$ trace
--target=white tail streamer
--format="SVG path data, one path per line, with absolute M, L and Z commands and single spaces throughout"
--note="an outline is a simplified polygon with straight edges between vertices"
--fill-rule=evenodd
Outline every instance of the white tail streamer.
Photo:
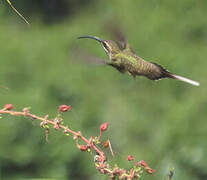
M 173 74 L 172 73 L 173 78 L 174 78 L 181 81 L 188 83 L 195 86 L 199 86 L 201 84 L 199 82 L 191 80 L 187 78 Z

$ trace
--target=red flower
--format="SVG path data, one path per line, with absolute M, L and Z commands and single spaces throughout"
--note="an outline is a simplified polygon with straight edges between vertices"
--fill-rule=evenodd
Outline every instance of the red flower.
M 13 109 L 13 105 L 11 104 L 6 104 L 4 108 L 5 110 L 9 110 Z
M 80 145 L 79 148 L 81 151 L 87 151 L 88 147 L 85 145 Z
M 108 127 L 109 123 L 107 122 L 103 123 L 100 127 L 101 132 L 102 131 L 106 131 Z
M 129 160 L 127 161 L 133 161 L 134 159 L 135 158 L 131 155 L 128 155 L 127 159 Z
M 70 111 L 71 107 L 70 105 L 61 105 L 59 108 L 59 112 L 65 112 Z
M 144 160 L 142 160 L 137 163 L 145 168 L 145 171 L 146 169 L 148 173 L 152 174 L 156 171 L 155 170 L 150 168 Z

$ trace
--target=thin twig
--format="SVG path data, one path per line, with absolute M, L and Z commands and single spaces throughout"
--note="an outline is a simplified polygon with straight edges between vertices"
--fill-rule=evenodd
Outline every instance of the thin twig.
M 29 23 L 23 15 L 14 7 L 10 1 L 11 0 L 6 0 L 7 2 L 14 11 L 24 20 L 27 25 L 31 25 Z

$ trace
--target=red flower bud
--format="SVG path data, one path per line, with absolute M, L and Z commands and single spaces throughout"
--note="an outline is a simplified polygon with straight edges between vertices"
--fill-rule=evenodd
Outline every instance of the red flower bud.
M 148 167 L 147 163 L 143 160 L 142 160 L 139 162 L 142 166 L 147 167 Z
M 108 140 L 104 142 L 103 143 L 104 148 L 108 148 L 109 146 L 109 141 Z
M 128 155 L 127 159 L 129 160 L 127 161 L 133 161 L 134 159 L 135 158 L 131 155 Z
M 59 108 L 59 112 L 65 112 L 70 111 L 71 107 L 70 105 L 61 105 Z
M 60 128 L 60 126 L 57 122 L 54 126 L 54 129 L 59 130 Z
M 101 132 L 102 131 L 106 131 L 108 127 L 109 123 L 107 122 L 103 123 L 100 127 Z
M 13 105 L 11 104 L 6 104 L 4 107 L 5 110 L 9 110 L 13 109 Z
M 28 114 L 30 112 L 29 108 L 24 108 L 23 110 L 25 114 Z
M 156 170 L 150 168 L 149 170 L 148 168 L 148 173 L 152 174 L 156 172 Z
M 81 151 L 87 151 L 88 147 L 85 145 L 80 145 L 79 148 Z
M 78 138 L 77 134 L 76 136 L 75 134 L 73 137 L 74 140 L 77 140 Z

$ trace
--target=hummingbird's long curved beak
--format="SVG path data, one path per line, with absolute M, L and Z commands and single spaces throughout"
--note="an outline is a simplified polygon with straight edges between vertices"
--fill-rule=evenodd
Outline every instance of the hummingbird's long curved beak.
M 102 42 L 104 41 L 99 38 L 95 36 L 92 36 L 88 35 L 86 36 L 82 36 L 78 37 L 78 39 L 85 38 L 93 39 L 99 41 L 100 43 L 104 43 Z

